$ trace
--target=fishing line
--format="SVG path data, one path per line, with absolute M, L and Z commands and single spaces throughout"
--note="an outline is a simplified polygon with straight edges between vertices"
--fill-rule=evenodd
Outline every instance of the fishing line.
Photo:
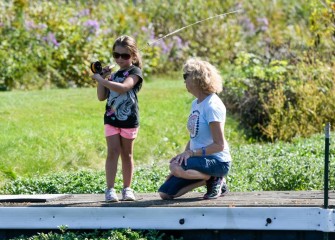
M 205 19 L 203 19 L 188 25 L 182 27 L 169 33 L 158 39 L 151 42 L 147 42 L 147 45 L 143 48 L 139 50 L 142 51 L 146 49 L 156 43 L 162 40 L 183 30 L 190 27 L 203 22 L 206 21 L 216 18 L 225 16 L 230 14 L 234 14 L 242 11 L 242 9 L 238 9 L 238 10 L 233 11 L 209 17 Z
M 237 9 L 239 10 L 236 10 L 224 13 L 209 17 L 205 19 L 200 20 L 188 25 L 184 26 L 169 33 L 160 38 L 157 39 L 151 42 L 147 42 L 147 45 L 139 50 L 140 51 L 146 50 L 147 48 L 160 41 L 185 29 L 195 25 L 215 18 L 227 16 L 227 15 L 242 12 L 242 9 Z M 93 73 L 97 73 L 102 74 L 102 67 L 100 62 L 99 61 L 91 63 L 91 69 Z M 110 69 L 116 66 L 115 65 L 115 64 L 111 64 Z

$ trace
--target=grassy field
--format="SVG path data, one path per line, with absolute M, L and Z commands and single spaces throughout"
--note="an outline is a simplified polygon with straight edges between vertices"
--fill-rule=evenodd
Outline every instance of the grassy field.
M 59 171 L 75 171 L 81 169 L 90 169 L 103 170 L 106 153 L 106 146 L 103 131 L 103 115 L 105 102 L 98 102 L 95 88 L 87 88 L 85 89 L 75 89 L 32 91 L 28 92 L 17 91 L 0 93 L 0 183 L 21 176 L 31 176 L 40 174 L 53 173 Z M 187 138 L 186 121 L 192 97 L 185 89 L 181 78 L 176 80 L 162 79 L 146 82 L 139 94 L 141 125 L 139 135 L 135 143 L 135 153 L 136 165 L 148 165 L 168 160 L 173 155 L 184 148 Z M 235 138 L 237 132 L 229 125 L 236 126 L 235 122 L 230 118 L 226 131 L 228 139 Z
M 96 97 L 96 89 L 86 89 L 50 90 L 23 92 L 17 91 L 0 93 L 0 186 L 0 192 L 12 194 L 29 193 L 102 193 L 105 187 L 104 166 L 106 147 L 103 131 L 103 120 L 104 102 L 99 102 Z M 228 176 L 229 185 L 232 191 L 279 190 L 314 190 L 323 188 L 324 145 L 323 129 L 317 134 L 307 139 L 297 138 L 289 143 L 282 142 L 270 143 L 251 143 L 245 139 L 237 123 L 232 117 L 228 115 L 225 133 L 231 148 L 233 159 L 233 166 Z M 138 192 L 155 192 L 164 180 L 168 170 L 168 160 L 178 152 L 183 150 L 188 139 L 186 124 L 190 103 L 193 98 L 185 89 L 184 84 L 179 76 L 174 79 L 158 78 L 153 81 L 146 81 L 139 95 L 141 120 L 140 132 L 135 144 L 135 171 L 133 187 Z M 330 189 L 335 187 L 334 149 L 330 150 Z M 115 188 L 122 188 L 122 179 L 119 171 Z

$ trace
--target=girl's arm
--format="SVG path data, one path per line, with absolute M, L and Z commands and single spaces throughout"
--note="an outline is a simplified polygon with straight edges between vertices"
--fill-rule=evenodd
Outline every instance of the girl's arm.
M 98 86 L 99 88 L 99 84 L 104 87 L 111 90 L 116 92 L 120 94 L 127 92 L 133 88 L 137 83 L 139 81 L 139 77 L 136 75 L 131 75 L 126 78 L 123 83 L 109 81 L 102 78 L 103 77 L 99 74 L 95 74 L 91 77 L 94 79 L 98 82 Z
M 103 101 L 107 99 L 108 95 L 108 89 L 104 86 L 98 82 L 97 91 L 97 96 L 99 101 Z
M 109 92 L 107 88 L 98 82 L 97 91 L 97 96 L 99 101 L 103 101 L 107 99 L 108 97 L 108 92 Z M 103 73 L 101 77 L 104 79 L 111 74 L 111 71 L 112 67 L 108 66 L 107 66 L 103 69 Z M 94 80 L 93 76 L 92 77 Z

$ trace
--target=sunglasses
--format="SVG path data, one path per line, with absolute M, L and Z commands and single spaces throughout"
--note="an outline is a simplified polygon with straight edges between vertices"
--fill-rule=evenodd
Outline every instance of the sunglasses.
M 130 59 L 131 55 L 127 53 L 121 53 L 113 52 L 113 58 L 118 59 L 120 56 L 123 60 L 127 60 Z
M 184 80 L 186 80 L 189 75 L 188 73 L 184 73 L 183 76 Z

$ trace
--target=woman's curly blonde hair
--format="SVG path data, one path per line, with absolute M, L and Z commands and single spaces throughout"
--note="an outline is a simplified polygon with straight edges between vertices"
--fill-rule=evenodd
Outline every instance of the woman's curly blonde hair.
M 186 61 L 186 62 L 183 68 L 184 73 L 188 74 L 188 76 L 190 76 L 193 81 L 195 81 L 203 92 L 208 94 L 215 93 L 219 93 L 221 92 L 223 87 L 222 84 L 222 79 L 220 74 L 218 70 L 212 65 L 208 62 L 202 60 L 198 58 L 191 58 Z

